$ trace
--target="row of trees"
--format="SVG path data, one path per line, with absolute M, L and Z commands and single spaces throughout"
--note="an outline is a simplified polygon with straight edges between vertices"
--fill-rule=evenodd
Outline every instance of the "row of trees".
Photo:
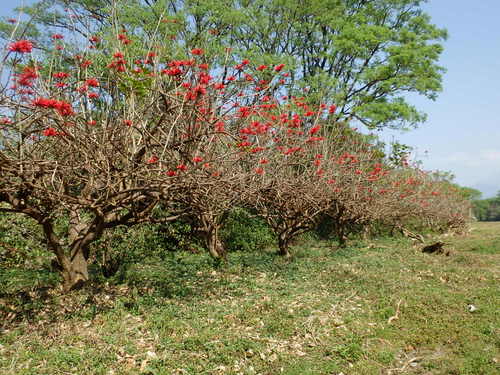
M 64 290 L 76 288 L 88 280 L 88 263 L 92 246 L 105 232 L 121 226 L 150 222 L 188 221 L 203 240 L 207 249 L 214 258 L 224 258 L 225 250 L 220 238 L 220 229 L 229 211 L 236 206 L 245 208 L 266 220 L 276 236 L 281 255 L 290 256 L 289 245 L 293 238 L 328 218 L 341 243 L 350 230 L 382 225 L 403 230 L 405 226 L 460 230 L 466 223 L 468 212 L 467 202 L 452 185 L 439 180 L 400 159 L 388 160 L 376 142 L 356 130 L 344 117 L 353 116 L 345 96 L 339 105 L 329 96 L 297 95 L 297 67 L 283 62 L 264 63 L 260 59 L 244 58 L 230 48 L 210 50 L 221 41 L 219 35 L 201 38 L 197 47 L 167 42 L 170 28 L 163 29 L 178 18 L 158 18 L 131 32 L 115 18 L 100 18 L 96 15 L 99 34 L 87 34 L 76 25 L 79 15 L 72 13 L 65 34 L 53 33 L 49 45 L 27 39 L 8 41 L 2 71 L 10 80 L 2 86 L 0 148 L 0 211 L 25 214 L 42 226 L 48 249 L 54 254 L 62 274 Z M 364 71 L 353 83 L 346 79 L 344 83 L 356 91 Z M 202 22 L 195 18 L 185 24 L 186 30 Z
M 500 221 L 500 191 L 496 197 L 485 199 L 479 200 L 481 199 L 474 200 L 473 205 L 474 210 L 473 210 L 475 218 L 480 221 Z

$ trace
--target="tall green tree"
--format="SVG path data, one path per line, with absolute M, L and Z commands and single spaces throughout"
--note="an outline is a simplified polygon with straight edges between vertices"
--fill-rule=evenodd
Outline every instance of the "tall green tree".
M 306 89 L 310 101 L 336 103 L 338 119 L 356 121 L 370 128 L 409 128 L 423 122 L 426 116 L 407 101 L 405 95 L 413 92 L 434 100 L 441 89 L 441 80 L 444 69 L 437 64 L 443 49 L 441 43 L 446 37 L 446 31 L 432 24 L 430 18 L 422 9 L 423 0 L 159 0 L 43 0 L 17 10 L 31 18 L 16 26 L 5 22 L 0 26 L 1 37 L 10 37 L 13 28 L 17 26 L 17 33 L 36 39 L 41 48 L 50 42 L 50 33 L 54 31 L 75 30 L 85 37 L 109 27 L 123 27 L 138 37 L 147 38 L 155 29 L 162 28 L 169 31 L 172 39 L 178 40 L 177 47 L 171 54 L 180 54 L 189 48 L 203 46 L 209 56 L 223 58 L 225 49 L 231 46 L 233 59 L 249 58 L 255 66 L 284 63 L 293 68 L 288 94 L 300 95 Z M 113 25 L 112 14 L 119 17 L 121 25 Z

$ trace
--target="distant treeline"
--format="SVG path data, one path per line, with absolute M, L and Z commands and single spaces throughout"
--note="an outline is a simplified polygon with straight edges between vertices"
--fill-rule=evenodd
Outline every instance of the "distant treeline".
M 500 221 L 500 190 L 496 197 L 487 199 L 478 200 L 474 200 L 473 204 L 474 215 L 478 221 Z

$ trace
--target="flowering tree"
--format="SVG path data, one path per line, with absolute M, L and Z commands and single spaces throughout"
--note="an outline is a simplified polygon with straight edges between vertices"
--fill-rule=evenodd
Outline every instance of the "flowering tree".
M 91 38 L 82 50 L 54 49 L 46 60 L 33 53 L 33 43 L 25 39 L 7 44 L 4 71 L 11 74 L 11 81 L 3 86 L 0 164 L 2 178 L 0 182 L 0 210 L 25 214 L 33 218 L 43 227 L 49 248 L 53 251 L 62 270 L 65 291 L 77 287 L 88 279 L 87 262 L 91 243 L 100 237 L 104 230 L 120 225 L 131 225 L 149 220 L 151 213 L 158 202 L 162 202 L 168 213 L 164 220 L 172 220 L 182 215 L 192 219 L 193 224 L 203 235 L 210 253 L 218 258 L 223 253 L 217 235 L 221 219 L 241 195 L 243 176 L 246 172 L 241 163 L 247 144 L 238 141 L 241 128 L 246 128 L 248 120 L 242 113 L 261 97 L 272 91 L 270 81 L 256 80 L 245 69 L 250 69 L 248 60 L 230 69 L 234 74 L 217 81 L 209 72 L 211 68 L 204 58 L 204 50 L 198 47 L 187 52 L 191 58 L 182 60 L 171 59 L 167 49 L 159 47 L 160 34 L 146 45 L 134 45 L 122 30 L 103 39 Z M 279 77 L 283 64 L 273 70 L 275 77 Z M 66 220 L 63 230 L 55 223 Z

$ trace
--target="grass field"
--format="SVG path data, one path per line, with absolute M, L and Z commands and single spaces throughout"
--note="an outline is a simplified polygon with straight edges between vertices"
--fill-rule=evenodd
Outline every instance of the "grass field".
M 347 249 L 334 249 L 326 243 L 308 241 L 294 246 L 294 259 L 288 261 L 267 253 L 232 253 L 226 266 L 215 270 L 205 255 L 178 253 L 162 263 L 143 264 L 130 268 L 124 284 L 93 286 L 64 296 L 42 286 L 53 281 L 52 276 L 36 271 L 0 270 L 0 314 L 0 374 L 277 374 L 296 375 L 321 374 L 500 374 L 500 223 L 476 223 L 466 237 L 442 237 L 451 256 L 421 253 L 421 248 L 406 238 L 354 242 Z M 436 238 L 426 238 L 426 243 L 435 242 Z

